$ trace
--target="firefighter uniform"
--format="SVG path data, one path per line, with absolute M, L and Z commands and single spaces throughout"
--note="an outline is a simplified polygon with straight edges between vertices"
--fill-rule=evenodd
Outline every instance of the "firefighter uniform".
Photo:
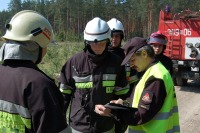
M 107 22 L 111 30 L 111 44 L 112 45 L 108 46 L 108 50 L 112 53 L 117 55 L 121 58 L 123 59 L 125 58 L 125 54 L 123 49 L 121 47 L 122 40 L 124 39 L 124 29 L 123 25 L 120 21 L 115 18 L 113 18 Z M 118 122 L 117 120 L 115 123 L 115 133 L 124 133 L 126 130 L 128 126 L 129 125 L 123 125 L 123 124 Z M 130 83 L 130 80 L 128 79 L 132 79 L 130 77 L 130 67 L 126 65 L 125 64 L 126 76 L 129 83 Z M 130 88 L 130 93 L 132 89 L 132 88 L 130 84 L 129 84 Z
M 125 54 L 123 49 L 120 47 L 122 45 L 117 46 L 119 47 L 115 47 L 109 46 L 108 49 L 110 52 L 117 55 L 121 58 L 122 58 L 122 61 L 125 57 Z M 117 121 L 115 123 L 115 133 L 124 133 L 126 130 L 128 126 L 129 125 L 124 125 L 121 123 Z M 131 71 L 126 71 L 131 69 L 127 69 L 131 67 L 128 66 L 128 68 L 125 64 L 126 75 L 128 82 L 129 80 L 128 81 L 130 74 L 129 72 Z M 129 94 L 131 92 L 131 88 L 130 87 Z
M 67 125 L 66 124 L 66 120 L 63 114 L 63 100 L 62 95 L 59 91 L 54 82 L 50 78 L 37 68 L 35 64 L 30 61 L 10 60 L 5 60 L 3 64 L 0 67 L 0 82 L 1 80 L 0 89 L 0 133 L 26 133 L 30 132 L 39 133 L 57 133 L 65 129 Z
M 124 59 L 125 58 L 125 54 L 123 49 L 119 47 L 113 47 L 109 46 L 108 49 L 108 50 L 114 54 L 118 55 L 120 58 Z
M 165 52 L 168 40 L 166 36 L 159 31 L 152 33 L 149 38 L 148 41 L 149 44 L 153 47 L 155 54 L 155 58 L 161 62 L 170 73 L 172 77 L 173 68 L 173 64 L 172 60 L 168 57 L 164 55 L 164 51 Z
M 155 58 L 161 62 L 170 73 L 172 77 L 173 71 L 173 63 L 171 59 L 163 54 L 163 51 L 161 54 L 157 55 L 155 55 Z
M 133 110 L 124 112 L 118 111 L 113 111 L 112 113 L 123 123 L 130 124 L 128 132 L 131 133 L 139 132 L 142 133 L 154 133 L 159 131 L 159 133 L 163 133 L 170 132 L 174 133 L 176 132 L 180 132 L 179 121 L 177 102 L 173 82 L 169 73 L 168 72 L 160 62 L 156 60 L 154 60 L 147 69 L 145 73 L 141 73 L 142 75 L 141 79 L 140 80 L 137 84 L 135 88 L 135 90 L 132 94 L 132 107 L 133 107 L 138 110 Z
M 14 15 L 8 24 L 6 24 L 6 34 L 2 37 L 6 42 L 2 46 L 0 50 L 0 63 L 1 61 L 0 70 L 0 133 L 60 133 L 67 132 L 67 125 L 65 117 L 63 110 L 64 101 L 60 92 L 54 81 L 42 72 L 37 66 L 41 61 L 45 55 L 47 46 L 53 41 L 53 30 L 51 25 L 47 19 L 39 13 L 32 10 L 22 10 Z
M 137 82 L 139 78 L 138 76 L 138 72 L 137 71 L 130 68 L 129 63 L 125 64 L 125 66 L 126 75 L 130 88 L 130 92 L 131 92 L 135 82 Z M 122 58 L 122 61 L 125 57 L 125 54 L 123 49 L 119 47 L 113 47 L 109 46 L 108 49 L 111 53 L 115 54 L 121 58 Z
M 69 123 L 72 128 L 80 132 L 87 133 L 101 133 L 109 131 L 114 127 L 114 121 L 112 118 L 100 116 L 94 112 L 95 104 L 105 104 L 118 97 L 125 96 L 129 90 L 129 87 L 126 79 L 125 68 L 120 66 L 122 60 L 117 56 L 107 51 L 106 51 L 101 55 L 95 55 L 91 53 L 87 51 L 85 52 L 81 52 L 75 55 L 67 61 L 67 62 L 63 67 L 61 71 L 60 81 L 61 83 L 60 87 L 61 91 L 64 95 L 66 102 L 67 107 L 71 99 L 71 107 L 69 117 Z

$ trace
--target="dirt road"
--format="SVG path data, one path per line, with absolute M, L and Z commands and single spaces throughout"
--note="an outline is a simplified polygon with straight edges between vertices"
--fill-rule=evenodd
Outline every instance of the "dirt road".
M 181 133 L 200 133 L 200 81 L 189 81 L 188 84 L 188 86 L 181 86 L 183 87 L 177 86 L 175 87 L 176 91 L 177 98 L 178 100 L 179 111 L 180 117 L 180 123 Z

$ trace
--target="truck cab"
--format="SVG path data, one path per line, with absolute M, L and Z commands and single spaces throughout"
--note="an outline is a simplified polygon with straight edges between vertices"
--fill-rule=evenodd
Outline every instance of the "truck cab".
M 168 39 L 168 43 L 165 51 L 165 55 L 171 58 L 173 62 L 173 66 L 174 70 L 173 73 L 173 77 L 175 84 L 180 86 L 185 85 L 186 85 L 188 80 L 195 80 L 200 79 L 200 74 L 199 70 L 200 64 L 200 11 L 196 12 L 194 12 L 190 10 L 185 10 L 179 13 L 172 14 L 170 11 L 166 11 L 161 10 L 160 13 L 158 30 L 162 32 Z

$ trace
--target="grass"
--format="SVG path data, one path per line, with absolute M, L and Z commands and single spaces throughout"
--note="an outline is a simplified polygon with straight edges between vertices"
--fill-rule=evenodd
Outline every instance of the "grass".
M 67 60 L 68 59 L 76 53 L 80 51 L 84 48 L 84 45 L 82 41 L 82 43 L 74 42 L 61 42 L 63 43 L 58 43 L 58 45 L 49 45 L 47 51 L 47 53 L 43 59 L 43 60 L 38 66 L 41 70 L 45 72 L 47 75 L 56 80 L 59 74 L 62 67 Z
M 47 49 L 47 53 L 40 64 L 38 64 L 38 67 L 43 71 L 49 76 L 54 79 L 56 79 L 55 80 L 57 84 L 57 78 L 59 74 L 62 67 L 67 60 L 69 58 L 76 53 L 80 51 L 84 48 L 84 43 L 82 42 L 61 42 L 56 45 L 52 44 L 49 45 Z M 4 41 L 0 41 L 0 47 L 2 46 L 3 42 Z M 0 64 L 2 63 L 1 61 Z
M 84 46 L 84 42 L 59 42 L 57 45 L 51 44 L 48 46 L 47 53 L 40 64 L 38 64 L 38 67 L 43 71 L 49 76 L 55 80 L 57 84 L 57 78 L 60 72 L 62 67 L 67 60 L 68 59 L 76 53 L 77 53 L 83 50 Z M 1 46 L 3 42 L 1 40 L 0 42 L 0 46 Z M 123 44 L 121 45 L 124 45 L 124 41 Z
M 68 59 L 76 53 L 77 53 L 83 50 L 84 46 L 84 43 L 70 42 L 61 42 L 63 43 L 58 43 L 58 45 L 49 45 L 46 56 L 44 57 L 42 62 L 37 66 L 49 76 L 54 79 L 55 79 L 56 84 L 58 85 L 58 81 L 57 79 L 61 70 L 62 67 L 67 60 Z M 70 109 L 69 107 L 67 112 L 66 113 L 67 119 L 68 121 L 69 113 L 69 109 Z

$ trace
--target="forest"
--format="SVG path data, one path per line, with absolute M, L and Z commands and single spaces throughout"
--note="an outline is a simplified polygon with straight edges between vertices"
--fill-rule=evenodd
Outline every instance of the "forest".
M 125 30 L 126 39 L 136 36 L 146 37 L 152 32 L 157 30 L 159 15 L 160 10 L 165 10 L 167 3 L 170 7 L 172 13 L 177 13 L 187 9 L 194 11 L 200 11 L 200 0 L 11 0 L 9 4 L 8 10 L 4 10 L 0 12 L 0 37 L 5 33 L 5 24 L 8 23 L 13 15 L 22 10 L 35 10 L 43 15 L 49 20 L 53 27 L 56 39 L 58 41 L 80 42 L 83 38 L 83 33 L 86 23 L 95 17 L 99 17 L 106 21 L 107 21 L 114 17 L 118 19 L 123 23 Z

